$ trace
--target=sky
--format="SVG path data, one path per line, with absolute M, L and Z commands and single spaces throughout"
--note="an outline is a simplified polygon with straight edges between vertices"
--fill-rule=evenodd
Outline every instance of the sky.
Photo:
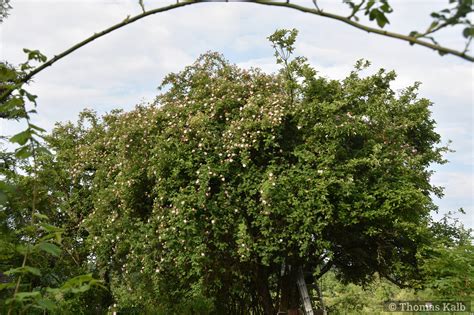
M 371 60 L 373 73 L 379 68 L 397 71 L 398 76 L 393 89 L 398 90 L 420 80 L 422 85 L 418 96 L 432 100 L 432 114 L 437 123 L 437 131 L 442 137 L 443 145 L 451 141 L 450 148 L 455 151 L 444 155 L 449 164 L 432 166 L 434 173 L 431 183 L 445 187 L 445 198 L 434 200 L 440 209 L 434 218 L 440 218 L 443 213 L 463 208 L 467 215 L 457 215 L 466 226 L 474 228 L 474 188 L 473 184 L 474 160 L 473 130 L 474 112 L 473 64 L 454 56 L 440 56 L 434 51 L 397 40 L 367 33 L 336 21 L 292 10 L 246 3 L 201 3 L 150 16 L 105 36 L 82 48 L 37 75 L 29 87 L 29 91 L 38 96 L 38 114 L 33 119 L 35 123 L 50 131 L 56 122 L 75 121 L 80 111 L 88 107 L 102 114 L 117 108 L 131 111 L 137 104 L 151 102 L 159 92 L 157 88 L 166 74 L 178 71 L 190 64 L 201 54 L 210 51 L 222 52 L 229 61 L 243 67 L 259 67 L 268 72 L 277 71 L 271 46 L 266 38 L 278 28 L 299 29 L 295 55 L 305 56 L 322 77 L 341 79 L 348 75 L 356 61 L 361 58 Z M 52 57 L 95 33 L 121 21 L 126 17 L 141 12 L 137 0 L 13 0 L 10 15 L 0 26 L 0 60 L 15 64 L 26 61 L 23 48 L 39 50 L 48 57 Z M 390 0 L 394 9 L 387 30 L 407 34 L 413 30 L 424 30 L 431 22 L 429 13 L 443 9 L 448 1 L 426 0 Z M 438 38 L 443 45 L 463 50 L 464 44 L 460 29 L 447 29 Z M 319 0 L 319 6 L 324 10 L 348 15 L 347 10 L 338 0 Z M 23 126 L 1 120 L 0 135 L 13 135 Z M 144 1 L 147 9 L 176 2 L 175 1 Z M 312 6 L 312 1 L 291 1 L 301 5 Z

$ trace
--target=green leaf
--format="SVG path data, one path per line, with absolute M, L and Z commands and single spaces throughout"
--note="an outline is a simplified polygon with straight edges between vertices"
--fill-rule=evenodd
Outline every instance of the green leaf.
M 38 291 L 34 291 L 32 292 L 20 292 L 16 294 L 15 300 L 20 301 L 34 299 L 40 296 L 40 292 Z
M 16 268 L 12 268 L 4 272 L 5 275 L 12 275 L 20 273 L 22 273 L 22 270 L 24 270 L 20 267 Z
M 78 294 L 76 293 L 81 293 L 85 292 L 90 289 L 91 286 L 88 284 L 84 284 L 86 285 L 82 285 L 76 288 L 72 288 L 70 291 L 72 292 L 70 293 Z
M 14 68 L 9 67 L 9 66 L 2 62 L 1 64 L 0 62 L 0 82 L 10 82 L 16 80 L 17 76 L 18 78 L 18 73 L 16 72 Z
M 51 232 L 45 235 L 38 240 L 41 241 L 48 241 L 54 239 L 57 244 L 61 244 L 62 240 L 62 235 L 63 231 L 61 228 L 60 230 L 55 232 Z
M 32 152 L 30 147 L 28 146 L 24 146 L 16 150 L 15 155 L 17 158 L 21 159 L 25 159 L 31 156 L 32 156 Z
M 40 242 L 40 243 L 35 246 L 35 247 L 48 253 L 52 255 L 57 257 L 61 254 L 61 250 L 57 245 L 47 242 Z
M 0 291 L 2 291 L 2 290 L 10 288 L 15 287 L 15 283 L 11 282 L 7 282 L 9 283 L 0 283 Z
M 375 0 L 369 0 L 366 6 L 366 9 L 367 11 L 370 10 L 371 7 L 375 4 Z
M 432 30 L 438 26 L 439 24 L 439 22 L 438 21 L 434 21 L 434 23 L 433 21 L 428 29 L 428 32 Z
M 387 13 L 391 13 L 393 11 L 391 7 L 388 3 L 389 2 L 384 2 L 382 6 L 380 8 L 383 12 Z
M 466 27 L 463 31 L 463 35 L 465 38 L 474 37 L 474 27 Z
M 25 94 L 29 101 L 36 104 L 36 102 L 37 96 L 25 91 Z
M 56 242 L 60 244 L 62 241 L 62 232 L 56 232 L 55 231 L 54 236 L 56 240 Z
M 94 279 L 91 272 L 87 274 L 85 274 L 77 276 L 67 280 L 63 285 L 61 288 L 69 288 L 82 285 L 83 283 L 88 282 Z
M 37 276 L 41 276 L 41 272 L 38 268 L 27 266 L 23 267 L 25 268 L 27 272 Z
M 25 49 L 22 50 L 28 55 L 28 60 L 35 60 L 39 62 L 44 62 L 47 60 L 46 56 L 39 52 L 39 50 L 30 50 L 25 48 Z
M 388 20 L 383 12 L 377 9 L 373 9 L 375 10 L 370 11 L 369 18 L 370 20 L 374 20 L 375 19 L 379 27 L 383 28 L 385 25 L 389 23 L 389 20 Z
M 41 276 L 41 271 L 37 268 L 29 266 L 25 266 L 23 267 L 13 268 L 6 271 L 3 273 L 6 275 L 23 274 L 30 273 L 37 276 Z
M 27 141 L 31 139 L 32 133 L 30 129 L 27 129 L 15 135 L 10 138 L 10 142 L 15 143 L 17 143 L 21 145 L 24 145 Z
M 23 99 L 22 99 L 18 97 L 13 97 L 7 101 L 3 104 L 2 104 L 0 108 L 2 112 L 5 112 L 15 109 L 23 108 L 22 107 L 24 103 Z
M 377 21 L 378 25 L 382 28 L 387 24 L 391 23 L 389 21 L 385 15 L 386 14 L 382 14 L 378 16 Z
M 36 301 L 37 305 L 41 307 L 43 309 L 50 310 L 48 311 L 53 311 L 57 308 L 56 303 L 49 299 L 45 299 L 43 298 Z
M 20 68 L 22 71 L 26 71 L 33 68 L 34 67 L 30 66 L 26 61 L 24 64 L 23 62 L 20 66 Z
M 36 217 L 40 219 L 49 220 L 49 217 L 46 215 L 39 213 L 34 213 L 33 215 Z
M 88 274 L 80 275 L 70 279 L 65 282 L 59 289 L 61 292 L 65 293 L 69 292 L 74 293 L 80 293 L 84 292 L 88 290 L 94 286 L 100 287 L 105 289 L 100 280 L 94 279 L 91 273 Z M 53 292 L 53 289 L 48 289 L 48 292 Z
M 46 132 L 46 130 L 42 128 L 31 123 L 30 122 L 29 127 L 36 130 L 40 132 Z
M 344 0 L 343 2 L 349 5 L 351 9 L 354 9 L 355 7 L 355 5 L 352 1 L 348 0 Z
M 47 232 L 62 232 L 63 230 L 62 228 L 56 227 L 56 226 L 44 223 L 42 223 L 41 222 L 40 227 Z
M 42 146 L 37 148 L 37 152 L 43 154 L 50 156 L 52 156 L 52 153 L 46 148 Z

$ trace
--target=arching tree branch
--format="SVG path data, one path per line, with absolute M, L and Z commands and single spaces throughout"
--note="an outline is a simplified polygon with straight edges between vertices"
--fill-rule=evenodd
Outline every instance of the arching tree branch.
M 121 22 L 110 27 L 98 33 L 96 33 L 88 38 L 78 43 L 44 63 L 30 72 L 22 79 L 23 83 L 28 81 L 35 75 L 58 61 L 76 50 L 101 37 L 111 32 L 130 24 L 148 16 L 159 13 L 186 6 L 197 2 L 195 1 L 184 1 L 171 5 L 167 6 L 149 10 L 137 15 L 132 17 L 128 17 Z
M 474 56 L 466 54 L 466 49 L 463 51 L 459 51 L 419 39 L 419 38 L 391 32 L 375 28 L 361 24 L 351 19 L 352 15 L 348 17 L 338 15 L 324 11 L 316 5 L 315 8 L 306 7 L 291 3 L 289 1 L 283 2 L 277 2 L 269 0 L 242 0 L 238 2 L 243 2 L 288 8 L 340 21 L 354 27 L 368 32 L 402 40 L 411 44 L 415 44 L 429 48 L 439 52 L 441 54 L 451 54 L 474 63 Z M 0 101 L 5 100 L 12 92 L 20 87 L 38 73 L 80 48 L 101 37 L 107 34 L 139 20 L 151 15 L 171 10 L 193 4 L 207 2 L 228 2 L 225 0 L 188 0 L 186 1 L 178 1 L 174 4 L 145 11 L 132 17 L 128 17 L 119 23 L 112 26 L 102 31 L 97 33 L 78 43 L 35 68 L 19 79 L 16 84 L 5 91 L 0 96 Z
M 256 0 L 255 3 L 272 6 L 282 7 L 294 9 L 299 11 L 316 15 L 340 21 L 354 27 L 368 32 L 402 40 L 412 44 L 414 44 L 426 47 L 436 51 L 442 54 L 451 54 L 472 62 L 474 62 L 474 57 L 465 53 L 465 51 L 459 51 L 425 41 L 412 36 L 409 36 L 379 29 L 364 25 L 352 20 L 348 17 L 338 15 L 315 8 L 310 8 L 287 2 L 279 2 L 264 0 Z
M 43 63 L 29 72 L 25 75 L 18 78 L 12 86 L 2 91 L 0 89 L 0 103 L 6 101 L 11 94 L 16 90 L 20 89 L 22 85 L 26 83 L 30 80 L 37 74 L 78 49 L 103 36 L 114 31 L 139 20 L 148 16 L 159 13 L 182 7 L 199 2 L 192 0 L 190 1 L 185 1 L 181 2 L 177 1 L 178 3 L 167 6 L 149 10 L 132 17 L 128 16 L 122 21 L 104 30 L 89 37 L 66 50 Z
M 357 28 L 368 32 L 402 40 L 411 44 L 415 44 L 429 48 L 444 54 L 451 54 L 472 62 L 474 62 L 474 57 L 462 52 L 421 40 L 416 37 L 395 33 L 367 26 L 351 20 L 350 17 L 346 17 L 323 11 L 317 5 L 315 9 L 302 6 L 287 2 L 278 2 L 266 0 L 257 0 L 255 1 L 240 1 L 243 2 L 254 3 L 258 4 L 290 8 L 304 12 L 313 14 L 343 22 Z M 167 11 L 192 4 L 206 2 L 202 0 L 189 0 L 180 2 L 167 6 L 149 10 L 133 17 L 128 17 L 123 21 L 108 28 L 80 42 L 31 71 L 22 81 L 26 82 L 39 72 L 83 46 L 113 31 L 151 15 L 158 13 Z M 223 0 L 219 2 L 225 2 Z

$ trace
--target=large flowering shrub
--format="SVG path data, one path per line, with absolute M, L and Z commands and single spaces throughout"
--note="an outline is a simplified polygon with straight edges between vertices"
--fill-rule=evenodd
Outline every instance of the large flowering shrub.
M 290 61 L 286 33 L 279 33 L 280 42 L 273 38 L 282 72 L 267 75 L 258 69 L 244 70 L 230 64 L 218 53 L 207 53 L 181 72 L 168 75 L 162 85 L 163 92 L 153 104 L 139 106 L 131 112 L 113 112 L 100 119 L 90 112 L 84 112 L 78 124 L 66 124 L 57 127 L 50 140 L 60 166 L 70 171 L 70 204 L 86 230 L 90 255 L 88 261 L 98 269 L 109 284 L 119 308 L 146 306 L 165 309 L 212 309 L 218 313 L 236 313 L 249 310 L 271 312 L 281 297 L 292 295 L 295 274 L 290 271 L 300 268 L 318 278 L 332 267 L 343 279 L 364 283 L 375 271 L 397 283 L 417 279 L 418 260 L 429 237 L 427 230 L 429 212 L 435 208 L 430 198 L 431 193 L 439 194 L 440 190 L 430 184 L 429 163 L 442 162 L 441 153 L 446 148 L 436 148 L 441 138 L 434 130 L 434 122 L 430 117 L 430 101 L 416 97 L 416 85 L 396 93 L 389 87 L 396 74 L 382 70 L 368 77 L 359 77 L 366 64 L 359 62 L 355 71 L 342 81 L 329 80 L 316 75 L 302 57 Z

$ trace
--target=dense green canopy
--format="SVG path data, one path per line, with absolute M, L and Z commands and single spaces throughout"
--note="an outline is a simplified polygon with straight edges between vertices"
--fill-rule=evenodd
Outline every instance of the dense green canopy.
M 168 75 L 162 85 L 163 92 L 152 105 L 141 105 L 129 113 L 113 112 L 100 119 L 90 112 L 84 112 L 78 124 L 58 125 L 49 141 L 56 154 L 56 167 L 69 171 L 70 190 L 68 202 L 88 234 L 89 260 L 109 283 L 114 298 L 121 308 L 160 304 L 165 310 L 198 300 L 211 304 L 219 312 L 238 312 L 252 307 L 268 311 L 277 304 L 282 287 L 282 266 L 301 267 L 319 279 L 331 266 L 341 278 L 355 282 L 367 282 L 375 272 L 399 284 L 418 279 L 419 262 L 424 246 L 430 242 L 428 227 L 430 211 L 436 209 L 429 194 L 440 194 L 440 190 L 430 184 L 429 163 L 442 163 L 440 140 L 430 116 L 429 100 L 416 98 L 416 85 L 396 93 L 389 87 L 396 74 L 382 70 L 370 76 L 359 76 L 369 63 L 358 62 L 354 71 L 343 81 L 329 80 L 316 75 L 303 58 L 289 59 L 296 33 L 279 32 L 272 37 L 282 69 L 279 73 L 268 75 L 257 69 L 245 70 L 229 63 L 218 53 L 205 53 L 194 64 L 175 74 Z

